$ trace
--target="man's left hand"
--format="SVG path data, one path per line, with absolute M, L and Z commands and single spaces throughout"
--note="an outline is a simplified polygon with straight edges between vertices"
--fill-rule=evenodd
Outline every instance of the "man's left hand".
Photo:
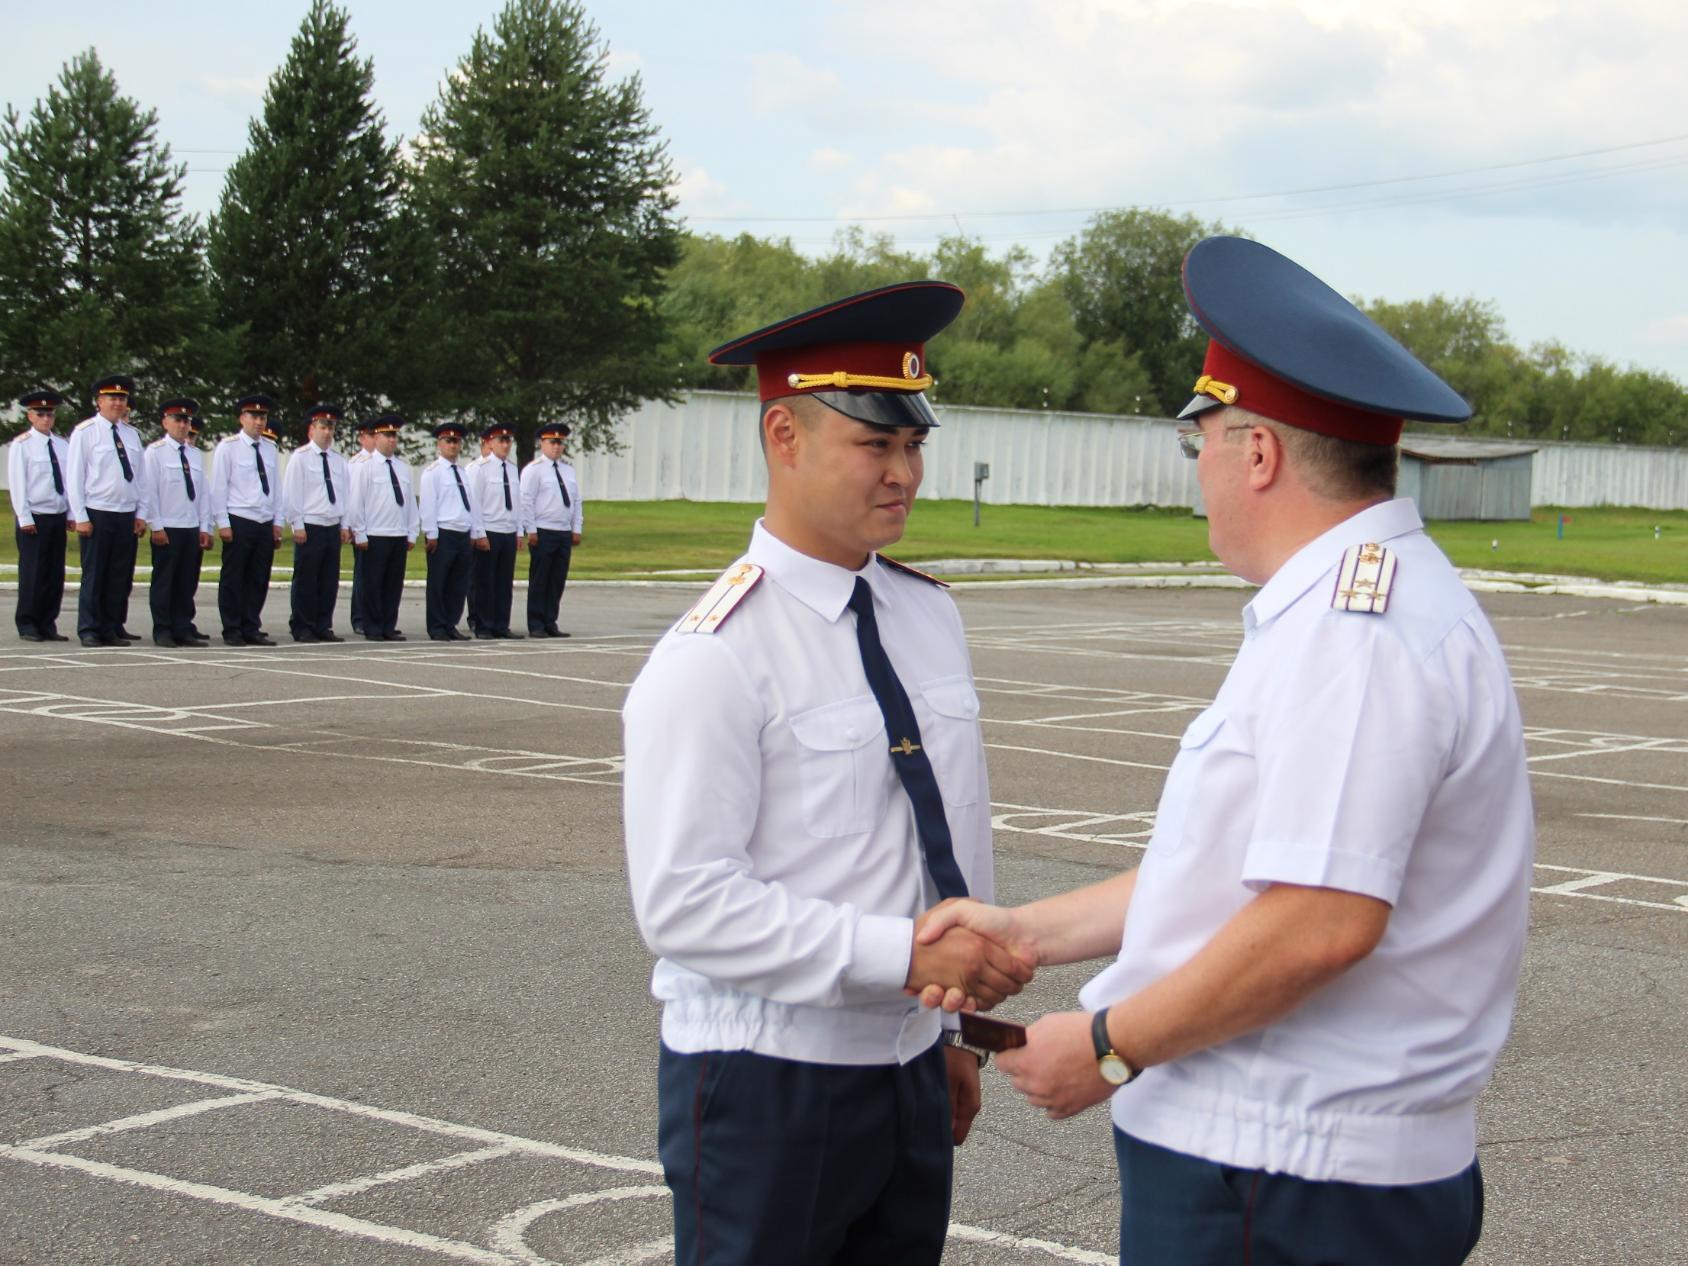
M 579 546 L 581 543 L 582 537 L 581 533 L 576 532 L 571 534 L 571 546 Z
M 1068 1118 L 1109 1098 L 1115 1089 L 1101 1077 L 1091 1036 L 1091 1016 L 1081 1011 L 1047 1014 L 1028 1027 L 1026 1046 L 999 1054 L 997 1063 L 1028 1102 L 1055 1120 Z
M 980 1079 L 980 1067 L 977 1057 L 965 1049 L 946 1046 L 944 1051 L 952 1116 L 952 1134 L 954 1144 L 959 1147 L 965 1142 L 974 1119 L 979 1113 L 982 1102 Z
M 283 538 L 283 530 L 280 524 L 272 525 L 272 532 L 273 544 L 277 546 L 281 545 Z
M 482 552 L 490 552 L 490 541 L 485 536 L 473 539 L 472 544 L 474 550 Z
M 137 538 L 141 538 L 147 534 L 147 524 L 145 518 L 135 518 L 133 529 L 134 534 Z

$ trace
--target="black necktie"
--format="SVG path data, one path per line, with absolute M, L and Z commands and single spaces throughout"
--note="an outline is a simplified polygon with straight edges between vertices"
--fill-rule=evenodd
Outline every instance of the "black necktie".
M 503 481 L 503 490 L 504 504 L 507 511 L 513 509 L 510 486 L 508 475 L 508 466 L 500 459 L 501 472 Z
M 133 481 L 133 470 L 125 446 L 122 441 L 117 425 L 113 423 L 112 435 L 125 480 L 131 482 Z
M 848 606 L 857 614 L 856 633 L 865 674 L 884 719 L 887 736 L 894 741 L 890 749 L 893 766 L 913 806 L 919 838 L 926 865 L 942 898 L 969 896 L 967 885 L 956 861 L 940 791 L 932 765 L 920 743 L 920 734 L 912 705 L 885 652 L 879 637 L 870 586 L 858 576 Z
M 451 463 L 451 467 L 465 512 L 470 511 L 470 504 L 459 469 L 455 463 Z
M 324 450 L 320 454 L 322 462 L 324 483 L 327 497 L 330 504 L 335 504 L 337 500 L 332 481 L 328 453 Z
M 397 505 L 402 507 L 405 502 L 396 471 L 390 458 L 385 462 L 388 469 L 393 493 Z
M 566 509 L 571 507 L 571 502 L 565 485 L 560 473 L 560 465 L 554 461 L 553 466 L 554 474 L 562 497 L 563 503 Z
M 48 436 L 46 440 L 54 488 L 56 493 L 62 497 L 65 491 L 61 469 L 57 459 L 51 436 Z M 508 504 L 508 492 L 506 492 L 507 502 Z
M 267 497 L 270 493 L 270 488 L 261 453 L 261 445 L 254 443 L 254 450 L 258 476 L 263 494 Z
M 179 445 L 179 455 L 186 488 L 186 494 L 190 502 L 196 501 L 196 493 L 186 453 L 185 445 Z

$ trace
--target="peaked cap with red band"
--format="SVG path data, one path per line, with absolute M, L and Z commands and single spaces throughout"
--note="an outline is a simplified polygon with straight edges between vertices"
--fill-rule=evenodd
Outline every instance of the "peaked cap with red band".
M 792 316 L 716 347 L 707 357 L 711 364 L 757 366 L 760 399 L 764 401 L 798 395 L 813 396 L 845 415 L 876 426 L 936 427 L 939 422 L 922 393 L 933 383 L 925 362 L 925 343 L 954 321 L 966 298 L 961 288 L 941 281 L 913 281 L 871 290 Z
M 1393 445 L 1399 441 L 1404 419 L 1454 423 L 1467 421 L 1472 410 L 1457 393 L 1354 305 L 1302 267 L 1260 243 L 1235 237 L 1212 237 L 1199 242 L 1184 259 L 1183 282 L 1191 312 L 1211 338 L 1194 399 L 1179 413 L 1180 420 L 1225 404 L 1303 429 L 1363 443 Z

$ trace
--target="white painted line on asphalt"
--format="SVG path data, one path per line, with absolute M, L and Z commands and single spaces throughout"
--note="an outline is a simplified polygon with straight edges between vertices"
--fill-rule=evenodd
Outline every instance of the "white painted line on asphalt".
M 1017 752 L 1054 757 L 1067 760 L 1104 764 L 1113 766 L 1138 768 L 1165 772 L 1171 768 L 1169 764 L 1152 763 L 1058 751 L 1054 750 L 987 742 L 983 745 L 988 749 Z
M 1093 1266 L 1116 1266 L 1119 1255 L 1091 1251 L 1037 1238 L 1019 1236 L 980 1228 L 951 1223 L 948 1234 L 952 1240 L 1041 1252 L 1058 1259 Z
M 467 1167 L 488 1160 L 502 1158 L 516 1154 L 517 1148 L 507 1144 L 451 1154 L 442 1158 L 327 1185 L 302 1193 L 284 1198 L 288 1204 L 311 1205 L 361 1194 L 378 1187 L 412 1180 Z
M 276 1099 L 280 1092 L 267 1090 L 194 1101 L 56 1134 L 20 1141 L 14 1145 L 23 1150 L 46 1150 L 59 1148 L 105 1135 L 147 1128 L 216 1110 Z
M 1628 814 L 1578 812 L 1575 816 L 1584 818 L 1605 819 L 1650 822 L 1688 827 L 1688 819 Z
M 1657 790 L 1688 793 L 1688 786 L 1671 784 L 1659 784 L 1655 783 L 1539 770 L 1531 769 L 1531 778 L 1548 778 L 1601 784 L 1630 789 Z
M 534 1222 L 551 1214 L 599 1204 L 640 1199 L 667 1199 L 670 1193 L 666 1186 L 621 1187 L 583 1193 L 536 1202 L 514 1211 L 494 1224 L 490 1238 L 494 1246 L 525 1266 L 553 1266 L 550 1262 L 535 1252 L 526 1242 L 527 1232 Z M 593 1261 L 583 1266 L 630 1266 L 672 1253 L 673 1237 L 663 1237 Z
M 33 1052 L 13 1052 L 11 1053 L 0 1054 L 0 1064 L 39 1058 L 43 1057 Z

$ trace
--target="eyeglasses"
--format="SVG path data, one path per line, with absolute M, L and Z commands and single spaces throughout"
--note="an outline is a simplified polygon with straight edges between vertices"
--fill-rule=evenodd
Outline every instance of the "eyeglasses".
M 1194 460 L 1198 459 L 1209 433 L 1201 429 L 1180 429 L 1177 433 L 1177 442 L 1184 457 Z M 1225 426 L 1221 431 L 1226 432 L 1252 429 L 1251 425 Z

